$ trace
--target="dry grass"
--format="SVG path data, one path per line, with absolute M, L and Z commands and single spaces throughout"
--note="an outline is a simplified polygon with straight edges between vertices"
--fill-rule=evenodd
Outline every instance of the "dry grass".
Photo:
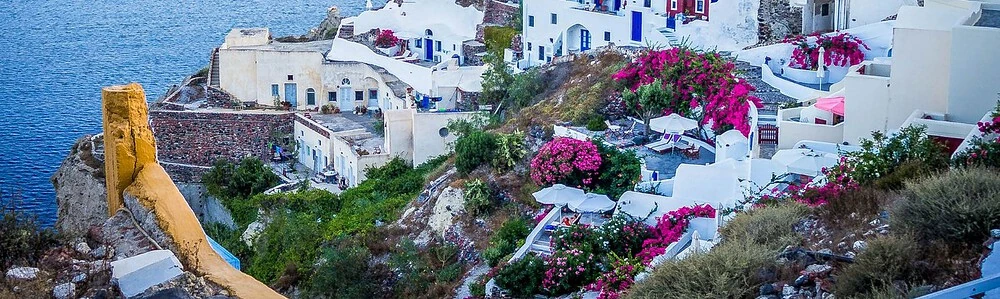
M 756 296 L 759 285 L 766 281 L 761 273 L 774 268 L 774 257 L 778 252 L 760 244 L 741 240 L 736 242 L 730 240 L 706 253 L 696 255 L 680 260 L 672 260 L 658 266 L 650 277 L 635 285 L 627 294 L 628 298 L 749 298 Z
M 779 249 L 789 245 L 798 245 L 801 241 L 801 237 L 794 232 L 794 226 L 805 216 L 809 213 L 809 208 L 800 204 L 791 203 L 778 206 L 766 207 L 749 211 L 736 216 L 720 230 L 725 242 L 748 242 L 756 244 L 760 244 L 772 249 Z

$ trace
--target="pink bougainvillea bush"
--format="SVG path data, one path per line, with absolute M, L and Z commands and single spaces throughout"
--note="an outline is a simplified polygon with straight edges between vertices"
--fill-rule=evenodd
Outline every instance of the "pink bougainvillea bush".
M 598 175 L 597 171 L 601 165 L 601 157 L 596 146 L 592 142 L 579 140 L 571 138 L 556 138 L 543 146 L 531 162 L 531 178 L 537 185 L 544 186 L 561 183 L 574 187 L 582 188 L 593 184 Z
M 637 256 L 645 263 L 649 263 L 654 258 L 666 252 L 666 248 L 671 244 L 679 240 L 687 228 L 691 218 L 700 217 L 714 218 L 716 214 L 716 210 L 711 206 L 706 204 L 704 205 L 697 205 L 690 207 L 683 207 L 674 211 L 669 212 L 659 219 L 656 226 L 652 228 L 652 236 L 643 242 L 643 249 Z
M 388 48 L 393 47 L 399 44 L 400 40 L 399 38 L 395 36 L 394 31 L 386 29 L 380 31 L 376 37 L 374 43 L 376 47 L 383 48 Z
M 790 67 L 800 69 L 814 70 L 818 69 L 819 47 L 825 48 L 824 57 L 824 64 L 827 66 L 850 66 L 858 64 L 864 61 L 865 54 L 863 50 L 871 50 L 864 42 L 864 41 L 847 33 L 842 33 L 832 36 L 826 35 L 814 34 L 806 36 L 799 35 L 785 39 L 783 42 L 795 45 L 789 64 Z
M 756 201 L 755 206 L 761 206 L 775 204 L 788 201 L 796 202 L 815 207 L 823 205 L 833 200 L 842 196 L 848 191 L 859 188 L 859 184 L 850 178 L 849 174 L 851 173 L 852 169 L 847 157 L 841 157 L 838 164 L 830 168 L 823 168 L 822 171 L 827 178 L 826 182 L 822 184 L 809 184 L 812 182 L 804 182 L 796 184 L 789 184 L 785 190 L 772 189 L 770 194 L 761 195 Z
M 609 270 L 596 279 L 598 280 L 586 286 L 586 290 L 599 292 L 597 299 L 616 299 L 621 298 L 630 287 L 635 284 L 634 277 L 646 269 L 640 260 L 632 258 L 624 258 L 611 254 L 608 266 Z
M 615 80 L 623 84 L 633 92 L 640 86 L 652 83 L 657 79 L 673 91 L 673 98 L 665 99 L 667 108 L 663 114 L 676 113 L 699 120 L 701 124 L 711 124 L 713 130 L 719 133 L 735 128 L 746 136 L 750 131 L 748 114 L 750 105 L 762 107 L 759 99 L 750 93 L 756 89 L 745 80 L 739 78 L 734 75 L 735 65 L 714 52 L 703 53 L 683 46 L 666 50 L 651 50 L 641 53 L 636 60 L 628 64 L 611 77 Z
M 542 289 L 550 295 L 560 295 L 569 293 L 578 290 L 582 287 L 593 282 L 600 274 L 600 259 L 593 253 L 578 249 L 571 249 L 563 251 L 557 251 L 547 258 L 546 263 L 547 270 L 544 272 L 542 283 Z
M 954 160 L 952 161 L 953 165 L 960 167 L 965 166 L 977 166 L 1000 167 L 1000 101 L 992 114 L 992 120 L 977 122 L 978 130 L 982 135 L 973 139 L 970 146 L 956 155 Z

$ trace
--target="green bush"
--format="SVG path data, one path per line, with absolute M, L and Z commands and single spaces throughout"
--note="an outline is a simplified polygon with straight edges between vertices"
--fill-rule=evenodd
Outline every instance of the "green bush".
M 919 253 L 917 244 L 912 238 L 904 236 L 884 236 L 869 241 L 866 249 L 858 254 L 853 263 L 846 267 L 837 277 L 834 292 L 838 297 L 859 297 L 870 298 L 866 295 L 878 291 L 879 287 L 892 285 L 898 281 L 912 281 L 919 274 L 914 264 Z
M 484 40 L 488 51 L 496 53 L 502 53 L 503 49 L 509 48 L 512 44 L 512 40 L 517 33 L 517 29 L 511 27 L 493 26 L 488 26 L 484 28 Z
M 36 219 L 23 212 L 16 209 L 13 202 L 3 203 L 3 198 L 0 198 L 0 212 L 3 216 L 0 220 L 0 269 L 6 269 L 16 264 L 20 266 L 34 265 L 45 251 L 59 244 L 56 232 L 50 228 L 42 228 L 37 224 Z
M 877 188 L 883 190 L 899 190 L 903 188 L 906 182 L 916 180 L 931 175 L 933 170 L 925 166 L 923 161 L 915 160 L 908 160 L 899 165 L 894 171 L 875 180 L 873 185 Z
M 641 162 L 636 154 L 634 150 L 620 150 L 614 147 L 607 145 L 600 140 L 594 140 L 593 142 L 597 147 L 602 159 L 601 165 L 598 171 L 599 175 L 594 186 L 594 192 L 607 195 L 613 199 L 617 199 L 622 194 L 627 191 L 631 191 L 640 179 L 641 173 Z
M 259 159 L 253 157 L 241 160 L 238 165 L 232 163 L 224 160 L 217 161 L 213 166 L 202 178 L 207 190 L 211 195 L 221 199 L 233 197 L 244 198 L 261 193 L 275 186 L 280 182 L 280 178 L 267 166 Z
M 485 250 L 482 255 L 490 267 L 494 267 L 502 261 L 508 256 L 515 252 L 523 243 L 526 237 L 530 234 L 531 227 L 526 219 L 517 217 L 504 222 L 500 228 L 490 239 L 490 247 Z
M 810 211 L 806 206 L 795 203 L 782 204 L 782 205 L 762 207 L 739 214 L 721 228 L 720 232 L 726 242 L 747 242 L 773 249 L 779 249 L 789 245 L 797 245 L 800 237 L 792 228 Z
M 456 142 L 455 150 L 456 154 L 455 164 L 458 171 L 463 174 L 467 174 L 481 165 L 487 165 L 492 162 L 497 144 L 496 136 L 490 133 L 482 131 L 473 131 L 467 135 L 459 138 Z
M 479 179 L 466 181 L 464 188 L 465 208 L 472 216 L 483 215 L 488 213 L 494 208 L 494 201 L 493 190 L 486 183 Z
M 250 275 L 267 284 L 275 283 L 282 276 L 287 273 L 286 269 L 295 269 L 294 273 L 289 277 L 300 277 L 309 275 L 315 262 L 323 236 L 322 226 L 313 215 L 302 213 L 278 213 L 271 216 L 272 220 L 261 233 L 253 244 L 255 253 L 250 263 L 245 270 Z
M 918 164 L 912 165 L 896 178 L 888 179 L 880 185 L 887 187 L 894 188 L 902 187 L 902 184 L 896 183 L 912 177 L 947 169 L 949 162 L 949 158 L 943 145 L 935 141 L 926 134 L 926 128 L 922 126 L 911 126 L 902 129 L 895 134 L 887 135 L 877 131 L 873 132 L 871 139 L 865 139 L 860 142 L 861 150 L 847 154 L 847 162 L 852 170 L 846 174 L 861 185 L 871 185 L 881 178 L 889 176 L 908 161 L 913 161 Z
M 605 123 L 603 118 L 599 116 L 591 118 L 588 122 L 587 121 L 586 128 L 587 130 L 596 132 L 603 131 L 607 130 L 608 128 L 607 124 Z
M 518 109 L 530 106 L 535 98 L 540 96 L 544 90 L 544 85 L 536 67 L 527 71 L 513 75 L 513 79 L 512 83 L 509 87 L 507 95 L 507 101 L 513 108 Z
M 890 220 L 892 228 L 914 233 L 919 240 L 930 241 L 941 241 L 968 246 L 977 246 L 988 238 L 990 229 L 1000 227 L 1000 174 L 986 169 L 971 168 L 954 170 L 942 175 L 928 178 L 922 181 L 910 183 L 903 193 L 904 199 L 898 202 L 893 209 Z
M 777 251 L 762 244 L 757 244 L 746 239 L 738 240 L 727 240 L 706 253 L 693 255 L 680 260 L 670 260 L 656 267 L 651 275 L 631 288 L 627 294 L 628 298 L 754 298 L 762 281 L 759 274 L 775 267 L 774 262 Z
M 499 134 L 497 137 L 497 146 L 494 157 L 493 164 L 494 168 L 501 171 L 513 169 L 515 165 L 522 160 L 523 160 L 527 153 L 525 141 L 525 134 L 519 131 L 515 131 L 514 133 L 508 134 Z
M 421 249 L 411 240 L 405 238 L 391 253 L 389 259 L 389 265 L 396 273 L 399 278 L 394 286 L 396 298 L 440 298 L 448 295 L 454 287 L 454 283 L 461 277 L 464 270 L 462 266 L 458 261 L 458 249 L 456 245 L 432 243 Z
M 531 297 L 535 294 L 542 293 L 541 284 L 546 268 L 544 260 L 534 255 L 530 254 L 500 269 L 494 279 L 497 286 L 507 291 L 513 298 L 527 298 Z
M 317 266 L 310 284 L 305 292 L 306 297 L 344 298 L 382 297 L 388 294 L 379 295 L 381 286 L 379 282 L 392 274 L 385 270 L 370 264 L 371 255 L 365 247 L 361 246 L 346 244 L 348 242 L 341 242 L 324 250 L 321 261 Z

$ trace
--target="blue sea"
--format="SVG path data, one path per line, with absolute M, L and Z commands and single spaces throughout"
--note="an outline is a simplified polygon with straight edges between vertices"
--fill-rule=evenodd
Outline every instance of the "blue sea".
M 356 15 L 363 9 L 365 0 L 254 0 L 232 1 L 157 0 L 141 1 L 79 0 L 59 1 L 43 0 L 0 1 L 0 190 L 3 202 L 18 197 L 17 207 L 35 214 L 43 225 L 50 226 L 56 221 L 55 195 L 50 179 L 77 138 L 101 132 L 100 87 L 135 82 L 143 84 L 150 102 L 156 99 L 172 85 L 207 65 L 211 50 L 221 44 L 226 33 L 233 27 L 270 27 L 274 37 L 303 34 L 323 20 L 329 7 L 338 6 L 342 16 Z

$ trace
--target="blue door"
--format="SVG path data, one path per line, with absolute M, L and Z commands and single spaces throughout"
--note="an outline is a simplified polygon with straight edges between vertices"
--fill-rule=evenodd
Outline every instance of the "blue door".
M 614 6 L 613 8 L 609 8 L 609 10 L 616 11 L 617 11 L 620 9 L 622 2 L 622 0 L 614 0 Z
M 668 18 L 667 17 L 667 22 L 666 27 L 672 29 L 676 29 L 676 19 L 672 16 Z
M 583 29 L 581 30 L 580 45 L 580 51 L 585 51 L 590 49 L 591 47 L 591 35 L 589 31 L 590 30 Z
M 294 83 L 286 83 L 284 84 L 285 94 L 285 101 L 290 102 L 292 107 L 293 107 L 297 106 L 296 99 L 296 84 Z
M 632 11 L 632 23 L 631 40 L 638 42 L 642 41 L 642 13 L 637 11 Z
M 434 51 L 433 44 L 433 40 L 429 39 L 424 39 L 425 59 L 426 60 L 431 61 L 429 60 L 433 60 L 433 49 Z

